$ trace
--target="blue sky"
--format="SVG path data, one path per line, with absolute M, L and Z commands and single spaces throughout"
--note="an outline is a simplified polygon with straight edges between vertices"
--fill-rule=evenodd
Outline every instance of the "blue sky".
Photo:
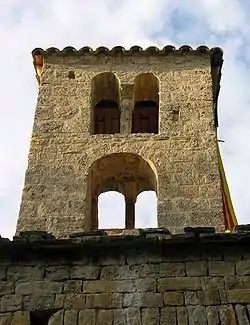
M 163 46 L 167 44 L 179 45 L 188 44 L 195 47 L 205 43 L 208 47 L 219 46 L 224 49 L 224 61 L 221 92 L 219 102 L 219 137 L 225 141 L 221 146 L 224 164 L 237 217 L 240 223 L 250 223 L 250 197 L 248 188 L 250 181 L 250 89 L 250 3 L 246 0 L 125 0 L 57 0 L 43 1 L 22 0 L 21 5 L 19 0 L 0 0 L 0 37 L 1 41 L 0 62 L 1 79 L 0 108 L 1 112 L 0 131 L 0 234 L 10 238 L 15 230 L 27 162 L 29 145 L 37 94 L 37 87 L 30 53 L 33 48 L 38 47 L 46 48 L 52 46 L 61 48 L 70 45 L 80 48 L 85 45 L 96 47 L 100 45 L 113 46 L 118 44 L 128 47 L 137 44 L 145 47 L 150 45 Z M 154 200 L 146 197 L 143 202 L 149 202 L 137 215 L 147 215 L 147 220 L 153 220 Z M 110 204 L 106 201 L 104 205 L 105 213 L 110 215 Z M 115 210 L 118 214 L 122 204 L 117 202 Z M 143 221 L 138 220 L 138 226 L 144 226 Z

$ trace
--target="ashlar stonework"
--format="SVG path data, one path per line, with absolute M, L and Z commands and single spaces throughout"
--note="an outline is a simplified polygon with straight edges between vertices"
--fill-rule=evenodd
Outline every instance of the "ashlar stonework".
M 90 235 L 75 235 L 70 239 L 56 239 L 43 233 L 23 233 L 12 241 L 0 238 L 0 269 L 1 273 L 0 290 L 0 325 L 9 325 L 132 325 L 246 325 L 250 325 L 250 232 L 235 232 L 231 234 L 209 232 L 201 228 L 197 231 L 181 234 L 171 234 L 165 229 L 144 230 L 139 233 L 116 236 L 94 232 Z
M 147 51 L 140 51 L 135 47 L 126 52 L 117 48 L 109 52 L 102 48 L 94 53 L 85 48 L 80 51 L 73 51 L 69 48 L 60 52 L 54 50 L 44 51 L 38 49 L 32 52 L 39 81 L 39 91 L 24 187 L 17 229 L 17 234 L 24 230 L 37 230 L 51 232 L 58 237 L 67 237 L 71 231 L 85 231 L 98 228 L 98 214 L 97 203 L 99 194 L 111 190 L 115 190 L 125 195 L 126 209 L 126 228 L 134 228 L 134 204 L 139 193 L 146 190 L 154 190 L 157 195 L 157 215 L 158 227 L 165 227 L 174 232 L 181 232 L 185 226 L 212 226 L 221 231 L 224 227 L 221 187 L 219 174 L 216 129 L 216 109 L 222 61 L 222 52 L 217 49 L 209 51 L 203 48 L 193 51 L 186 47 L 175 51 L 170 47 L 161 52 L 152 48 Z M 145 314 L 145 318 L 151 317 Z

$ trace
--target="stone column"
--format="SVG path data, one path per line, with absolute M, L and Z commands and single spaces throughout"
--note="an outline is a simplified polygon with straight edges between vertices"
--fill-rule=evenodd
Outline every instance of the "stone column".
M 133 229 L 135 226 L 135 201 L 132 199 L 125 199 L 125 228 L 128 229 Z

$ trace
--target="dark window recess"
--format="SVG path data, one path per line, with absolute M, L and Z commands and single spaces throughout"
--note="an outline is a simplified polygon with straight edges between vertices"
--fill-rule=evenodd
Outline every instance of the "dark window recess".
M 48 325 L 49 320 L 51 317 L 56 311 L 47 310 L 45 311 L 36 311 L 30 312 L 30 325 Z
M 132 128 L 132 133 L 152 133 L 157 134 L 158 132 L 158 105 L 156 102 L 152 101 L 141 101 L 136 103 L 134 109 L 133 113 Z
M 68 76 L 69 79 L 75 79 L 75 75 L 74 71 L 69 71 Z
M 94 134 L 110 134 L 119 133 L 120 131 L 120 110 L 118 105 L 116 102 L 108 100 L 102 100 L 96 104 L 94 110 L 94 121 L 95 121 L 94 125 L 95 131 L 94 129 Z

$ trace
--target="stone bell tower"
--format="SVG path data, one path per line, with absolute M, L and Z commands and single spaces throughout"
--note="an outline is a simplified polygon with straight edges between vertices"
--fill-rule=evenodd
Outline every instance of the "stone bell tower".
M 219 48 L 209 49 L 203 46 L 194 50 L 187 46 L 183 46 L 177 50 L 170 45 L 160 50 L 154 47 L 143 50 L 137 45 L 128 50 L 118 46 L 110 50 L 102 47 L 95 50 L 85 47 L 77 51 L 69 46 L 61 51 L 52 47 L 47 50 L 35 49 L 32 53 L 39 86 L 39 92 L 21 206 L 17 227 L 17 233 L 24 230 L 44 230 L 60 237 L 66 236 L 71 232 L 98 229 L 98 196 L 105 191 L 114 190 L 124 194 L 126 205 L 126 229 L 134 229 L 135 217 L 135 201 L 139 193 L 146 190 L 155 190 L 158 199 L 157 210 L 158 227 L 165 227 L 174 232 L 181 231 L 187 226 L 212 226 L 219 230 L 224 230 L 224 223 L 221 184 L 219 173 L 216 130 L 217 126 L 217 102 L 222 62 L 222 52 Z

